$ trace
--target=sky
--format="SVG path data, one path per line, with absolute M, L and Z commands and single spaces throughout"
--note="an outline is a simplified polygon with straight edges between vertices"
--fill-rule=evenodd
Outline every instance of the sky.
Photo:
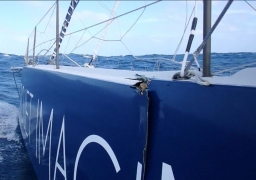
M 163 1 L 120 18 L 112 22 L 106 30 L 102 30 L 106 23 L 65 37 L 61 45 L 60 52 L 65 53 L 88 54 L 92 54 L 97 50 L 97 54 L 106 56 L 121 55 L 125 55 L 166 54 L 171 55 L 175 53 L 184 31 L 186 25 L 196 2 L 191 0 L 189 1 Z M 54 6 L 40 23 L 38 23 L 45 14 L 53 5 L 55 1 L 0 1 L 1 12 L 0 21 L 0 52 L 9 54 L 24 55 L 26 51 L 29 37 L 29 43 L 30 55 L 32 55 L 32 48 L 34 40 L 34 29 L 37 24 L 36 43 L 36 54 L 44 52 L 45 49 L 49 49 L 53 43 L 53 40 L 47 41 L 55 38 L 56 33 L 55 26 L 55 15 Z M 244 1 L 234 1 L 230 8 L 219 25 L 214 32 L 211 39 L 212 43 L 212 52 L 224 53 L 233 52 L 256 52 L 256 11 L 252 8 Z M 78 5 L 73 15 L 66 34 L 68 34 L 80 29 L 90 26 L 108 19 L 110 17 L 111 11 L 115 7 L 116 1 L 87 1 L 81 0 Z M 195 37 L 190 51 L 193 53 L 203 40 L 203 32 L 202 28 L 203 18 L 203 5 L 202 1 L 197 1 L 197 11 L 198 22 L 195 33 Z M 153 2 L 154 1 L 120 1 L 114 13 L 117 16 L 131 10 Z M 227 1 L 212 1 L 212 24 L 213 24 L 225 5 Z M 181 45 L 177 52 L 179 54 L 184 54 L 189 36 L 192 19 L 188 25 Z M 60 1 L 60 30 L 62 25 L 70 3 L 69 1 Z M 248 1 L 253 6 L 256 10 L 256 1 Z M 102 42 L 98 49 L 99 40 L 97 38 L 102 38 L 106 40 Z M 92 36 L 98 37 L 92 39 Z M 53 49 L 48 52 L 52 53 Z

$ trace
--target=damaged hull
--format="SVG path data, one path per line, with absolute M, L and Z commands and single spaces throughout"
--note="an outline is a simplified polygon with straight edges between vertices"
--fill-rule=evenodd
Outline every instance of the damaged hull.
M 21 111 L 20 125 L 25 143 L 33 166 L 39 179 L 134 179 L 143 172 L 144 151 L 146 144 L 147 115 L 148 101 L 146 94 L 141 96 L 127 85 L 115 84 L 103 81 L 59 73 L 55 73 L 28 68 L 23 68 L 22 82 Z
M 152 81 L 150 85 L 149 97 L 150 101 L 149 110 L 149 131 L 147 164 L 146 171 L 148 180 L 158 179 L 162 172 L 162 162 L 171 165 L 175 180 L 191 179 L 196 180 L 204 180 L 247 179 L 256 179 L 256 114 L 255 110 L 256 100 L 256 87 L 244 87 L 224 85 L 212 85 L 208 87 L 199 85 L 194 83 L 174 81 L 173 82 L 163 81 Z
M 137 179 L 155 180 L 190 179 L 200 180 L 211 179 L 255 179 L 256 151 L 256 114 L 254 110 L 256 102 L 256 89 L 252 87 L 243 87 L 227 85 L 213 85 L 206 87 L 189 81 L 183 82 L 151 79 L 148 92 L 144 91 L 142 95 L 131 86 L 137 82 L 130 80 L 123 83 L 117 80 L 113 82 L 102 80 L 113 71 L 111 71 L 102 78 L 94 78 L 71 74 L 25 67 L 22 74 L 21 107 L 20 127 L 33 166 L 39 179 Z M 130 78 L 136 72 L 130 72 L 123 80 Z

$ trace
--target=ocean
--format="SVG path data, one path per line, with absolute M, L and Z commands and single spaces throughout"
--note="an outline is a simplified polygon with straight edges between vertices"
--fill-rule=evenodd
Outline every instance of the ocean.
M 24 66 L 24 57 L 17 55 L 0 53 L 0 129 L 0 180 L 10 180 L 14 179 L 25 180 L 32 180 L 37 179 L 23 143 L 19 129 L 17 120 L 19 103 L 19 97 L 15 82 L 15 79 L 19 88 L 19 86 L 21 79 L 21 74 L 16 73 L 14 77 L 10 70 L 11 67 L 19 67 Z M 94 66 L 103 68 L 124 69 L 131 70 L 148 71 L 179 70 L 181 65 L 165 59 L 172 59 L 173 56 L 169 55 L 162 55 L 154 54 L 150 55 L 138 56 L 138 60 L 131 55 L 125 56 L 112 56 L 108 57 L 104 56 L 98 56 L 97 60 L 94 62 Z M 247 64 L 256 63 L 256 53 L 250 52 L 239 52 L 237 53 L 212 53 L 211 58 L 212 64 L 211 69 L 213 73 L 234 67 L 241 66 Z M 82 66 L 90 61 L 92 55 L 82 55 L 70 54 L 69 57 L 73 59 Z M 71 66 L 75 64 L 60 54 L 60 64 Z M 220 76 L 232 75 L 242 68 L 238 68 L 231 71 L 222 72 Z M 35 62 L 43 64 L 47 63 L 49 58 L 41 57 L 42 58 L 37 58 Z M 175 59 L 177 61 L 182 61 L 184 55 L 177 55 Z M 202 65 L 202 56 L 200 55 L 198 59 L 200 65 Z M 247 67 L 253 66 L 256 67 L 256 65 L 251 65 Z

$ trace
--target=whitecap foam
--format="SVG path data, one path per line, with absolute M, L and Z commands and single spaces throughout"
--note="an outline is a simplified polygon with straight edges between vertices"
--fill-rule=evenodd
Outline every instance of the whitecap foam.
M 19 141 L 19 137 L 15 130 L 17 130 L 16 129 L 18 125 L 17 117 L 18 115 L 18 110 L 15 106 L 10 104 L 6 102 L 0 101 L 0 138 L 3 138 L 8 140 L 9 141 Z
M 83 55 L 84 58 L 91 58 L 91 56 L 87 55 Z
M 3 158 L 0 154 L 0 164 L 3 160 Z

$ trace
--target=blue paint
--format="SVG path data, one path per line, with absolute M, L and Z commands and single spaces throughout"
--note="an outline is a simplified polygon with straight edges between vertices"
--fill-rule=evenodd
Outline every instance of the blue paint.
M 198 85 L 192 84 L 188 86 L 179 82 L 160 82 L 152 81 L 149 88 L 150 102 L 154 103 L 155 108 L 160 108 L 164 107 L 165 111 L 158 113 L 157 118 L 152 121 L 156 113 L 150 113 L 150 124 L 149 129 L 151 133 L 149 144 L 149 147 L 158 146 L 153 149 L 148 148 L 148 153 L 155 151 L 157 156 L 147 156 L 147 174 L 146 179 L 154 178 L 161 179 L 162 161 L 172 166 L 175 179 L 185 179 L 181 177 L 189 177 L 186 179 L 255 179 L 256 175 L 252 173 L 255 166 L 255 125 L 254 123 L 255 115 L 253 107 L 255 106 L 255 95 L 253 88 L 239 87 L 221 86 L 203 87 Z M 18 145 L 13 146 L 14 142 L 1 139 L 1 145 L 10 147 L 6 151 L 1 149 L 1 155 L 4 159 L 0 169 L 1 173 L 0 177 L 4 179 L 33 179 L 32 172 L 28 172 L 25 167 L 26 161 L 22 159 L 24 157 Z M 13 66 L 20 66 L 23 62 L 21 56 L 10 55 L 11 60 L 2 61 L 1 72 L 2 77 L 1 90 L 1 99 L 6 102 L 17 105 L 17 92 L 11 75 L 8 70 L 11 62 Z M 211 55 L 215 58 L 216 68 L 230 68 L 231 65 L 237 66 L 239 63 L 254 59 L 255 53 L 244 53 L 224 54 L 214 53 Z M 130 69 L 130 64 L 125 66 L 128 57 L 112 57 L 113 61 L 106 61 L 105 57 L 101 57 L 99 65 L 107 67 L 106 62 L 109 62 L 108 67 L 114 66 L 119 61 L 123 63 L 123 68 Z M 43 80 L 46 88 L 50 85 L 47 81 L 54 84 L 57 80 L 51 76 L 37 76 L 30 74 L 30 78 L 33 79 L 33 83 L 40 85 L 39 81 Z M 99 153 L 105 154 L 103 158 L 107 161 L 105 164 L 114 170 L 109 158 L 105 151 L 97 145 L 92 143 L 87 147 L 89 151 L 97 148 Z M 43 101 L 43 108 L 45 112 L 44 119 L 46 121 L 44 128 L 45 134 L 52 106 L 46 104 L 45 99 L 39 99 Z M 59 115 L 57 120 L 56 115 L 57 109 L 55 107 L 53 119 L 61 122 L 55 122 L 59 126 L 55 134 L 55 146 L 58 145 L 59 134 L 63 115 Z M 227 104 L 232 104 L 227 101 L 234 102 L 231 109 L 227 110 L 233 115 L 230 119 L 228 113 L 222 113 L 228 108 Z M 94 156 L 87 156 L 86 148 L 81 157 L 93 161 Z M 47 93 L 42 97 L 50 99 L 49 95 L 54 95 L 48 88 L 45 89 Z M 166 122 L 167 114 L 173 123 L 163 124 L 157 123 L 157 121 Z M 48 180 L 48 167 L 43 169 L 42 166 L 37 166 L 46 172 L 43 176 Z M 35 157 L 35 151 L 34 147 L 27 147 L 28 151 Z M 33 100 L 34 106 L 37 106 L 37 99 L 35 99 L 40 97 L 30 90 L 35 96 Z M 132 180 L 136 178 L 136 163 L 131 170 L 134 171 Z M 59 87 L 53 93 L 63 93 L 63 89 Z M 227 64 L 228 59 L 234 59 L 234 64 Z M 73 55 L 79 60 L 83 61 L 81 55 Z M 192 119 L 192 113 L 202 117 Z M 32 134 L 31 139 L 32 146 L 36 144 L 32 138 L 36 135 Z M 173 135 L 174 139 L 167 137 L 165 139 L 164 135 Z M 6 159 L 8 153 L 15 153 L 15 156 L 10 156 Z M 213 103 L 203 103 L 209 98 Z M 155 63 L 152 61 L 150 68 L 153 69 Z M 166 141 L 165 149 L 160 149 Z M 53 156 L 56 156 L 56 147 L 54 152 L 52 151 Z M 38 87 L 33 87 L 38 91 L 42 90 Z M 62 87 L 67 88 L 67 85 L 63 83 Z M 160 96 L 153 95 L 158 91 Z M 73 131 L 73 139 L 77 133 Z M 101 170 L 93 169 L 102 174 Z M 46 154 L 46 164 L 49 157 Z M 145 68 L 141 64 L 140 70 Z M 152 138 L 152 134 L 156 134 L 156 137 Z M 151 56 L 156 58 L 162 55 Z M 71 106 L 75 112 L 76 107 Z M 161 66 L 164 70 L 167 66 Z M 190 99 L 192 103 L 187 103 Z M 52 163 L 56 163 L 53 158 Z M 33 161 L 38 164 L 38 160 Z M 214 94 L 209 96 L 210 92 Z M 217 111 L 218 107 L 221 111 Z M 177 120 L 182 116 L 181 120 Z M 162 140 L 159 142 L 154 140 Z M 220 103 L 221 99 L 224 101 Z
M 135 91 L 127 85 L 116 84 L 72 75 L 66 75 L 59 73 L 54 73 L 28 68 L 24 68 L 23 72 L 22 83 L 26 89 L 33 93 L 32 106 L 35 110 L 37 107 L 37 99 L 43 102 L 43 106 L 44 134 L 46 134 L 50 114 L 52 107 L 54 110 L 53 117 L 52 146 L 51 151 L 52 157 L 51 166 L 51 177 L 53 177 L 54 167 L 63 116 L 65 116 L 65 139 L 67 166 L 67 179 L 73 179 L 74 163 L 79 148 L 84 139 L 91 135 L 98 135 L 107 141 L 113 150 L 118 160 L 121 169 L 117 174 L 109 157 L 104 149 L 95 143 L 89 144 L 83 152 L 79 161 L 77 179 L 106 179 L 135 179 L 138 162 L 143 163 L 143 153 L 146 143 L 147 110 L 148 102 L 146 95 L 141 96 Z M 48 179 L 48 149 L 44 158 L 44 163 L 39 165 L 38 161 L 35 157 L 36 147 L 35 148 L 36 133 L 34 129 L 30 137 L 33 143 L 29 143 L 27 138 L 26 143 L 30 157 L 39 179 Z M 31 120 L 36 126 L 36 110 L 32 116 L 35 117 Z M 61 156 L 59 164 L 64 167 L 64 161 Z M 59 155 L 63 156 L 62 148 Z M 61 177 L 60 171 L 56 176 Z
M 212 85 L 207 87 L 187 82 L 181 82 L 151 81 L 149 95 L 150 100 L 149 113 L 149 141 L 147 157 L 146 179 L 152 180 L 161 178 L 162 162 L 172 165 L 175 179 L 210 179 L 214 180 L 219 179 L 256 179 L 256 173 L 255 167 L 256 163 L 256 116 L 255 108 L 256 100 L 256 93 L 255 88 L 245 87 L 224 86 Z
M 141 96 L 129 86 L 87 78 L 77 76 L 39 70 L 24 67 L 22 84 L 34 95 L 32 106 L 36 109 L 38 98 L 43 101 L 44 134 L 46 132 L 51 108 L 54 109 L 53 121 L 51 177 L 53 177 L 54 167 L 63 116 L 65 116 L 65 145 L 67 164 L 67 178 L 72 180 L 75 159 L 79 148 L 84 139 L 91 135 L 98 135 L 108 142 L 117 157 L 121 170 L 116 174 L 113 164 L 105 150 L 96 143 L 89 144 L 83 151 L 79 160 L 77 178 L 98 179 L 135 179 L 137 171 L 137 163 L 140 162 L 144 166 L 144 150 L 147 140 L 146 155 L 146 167 L 143 171 L 147 180 L 162 179 L 162 163 L 171 165 L 175 179 L 244 179 L 254 179 L 256 175 L 255 171 L 256 155 L 256 114 L 253 109 L 256 102 L 256 93 L 255 88 L 213 85 L 207 87 L 188 82 L 152 80 L 149 87 L 148 95 Z M 39 165 L 35 155 L 35 142 L 30 143 L 26 140 L 30 157 L 39 179 L 48 179 L 48 160 L 46 155 L 43 160 L 46 165 Z M 61 149 L 58 163 L 64 167 L 63 153 Z M 62 177 L 61 173 L 57 169 L 57 177 Z M 35 131 L 30 138 L 35 141 Z M 36 122 L 36 116 L 31 122 Z M 147 121 L 147 111 L 149 112 Z M 148 96 L 150 100 L 148 105 Z

